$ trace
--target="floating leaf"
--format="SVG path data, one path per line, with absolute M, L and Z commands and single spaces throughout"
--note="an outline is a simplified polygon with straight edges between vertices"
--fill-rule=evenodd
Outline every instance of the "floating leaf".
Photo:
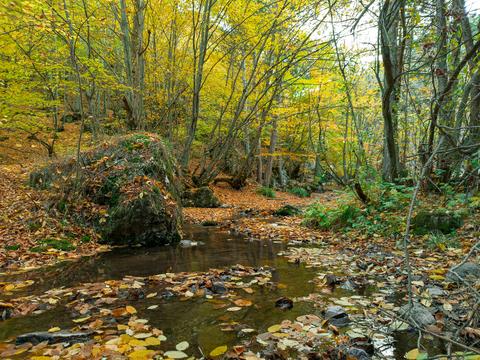
M 186 350 L 189 346 L 189 343 L 187 341 L 183 341 L 179 343 L 176 346 L 176 350 L 182 351 Z
M 53 327 L 49 329 L 48 332 L 53 333 L 53 332 L 57 332 L 61 330 L 60 327 Z
M 231 307 L 226 310 L 232 312 L 234 312 L 239 311 L 243 308 L 239 307 Z
M 161 342 L 158 338 L 152 337 L 150 337 L 144 340 L 148 347 L 149 346 L 157 346 L 161 344 Z
M 90 316 L 85 317 L 76 319 L 73 320 L 74 323 L 81 323 L 86 321 L 92 317 Z
M 222 355 L 226 352 L 228 348 L 227 345 L 223 345 L 218 347 L 217 347 L 210 352 L 210 356 L 214 357 Z
M 132 306 L 128 306 L 130 305 L 126 306 L 125 311 L 126 309 L 127 313 L 132 314 L 136 314 L 137 312 L 137 310 Z
M 270 326 L 267 330 L 268 332 L 273 333 L 277 332 L 281 329 L 281 325 L 278 324 Z
M 154 354 L 155 356 L 155 351 L 151 350 L 143 349 L 139 350 L 136 350 L 131 353 L 128 355 L 129 359 L 134 360 L 144 360 L 153 358 Z
M 187 358 L 188 356 L 188 355 L 181 351 L 169 351 L 165 352 L 164 356 L 168 358 L 175 359 L 180 359 Z
M 243 299 L 238 299 L 234 301 L 234 304 L 241 307 L 247 307 L 252 306 L 253 303 L 251 301 Z

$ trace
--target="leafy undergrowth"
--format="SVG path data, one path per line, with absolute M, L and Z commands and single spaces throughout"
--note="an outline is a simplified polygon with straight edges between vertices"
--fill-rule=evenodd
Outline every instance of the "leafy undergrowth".
M 13 167 L 2 166 L 0 173 L 0 207 L 2 211 L 0 222 L 0 271 L 7 272 L 24 271 L 36 267 L 52 264 L 58 261 L 78 258 L 85 255 L 90 255 L 107 249 L 104 247 L 99 248 L 96 242 L 97 236 L 93 230 L 79 226 L 60 213 L 57 209 L 46 206 L 50 195 L 44 191 L 37 191 L 26 186 L 26 174 Z

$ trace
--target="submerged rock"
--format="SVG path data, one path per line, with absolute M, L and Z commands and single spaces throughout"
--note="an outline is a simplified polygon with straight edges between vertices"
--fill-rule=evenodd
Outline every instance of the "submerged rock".
M 223 294 L 228 292 L 228 290 L 224 283 L 220 282 L 214 282 L 212 285 L 211 290 L 213 293 L 218 294 Z
M 26 343 L 31 343 L 34 345 L 46 341 L 50 344 L 61 343 L 77 343 L 86 342 L 90 340 L 93 336 L 94 332 L 72 332 L 61 331 L 57 332 L 34 332 L 21 335 L 16 338 L 16 344 L 19 345 Z
M 198 246 L 198 242 L 190 240 L 181 240 L 179 243 L 180 246 L 185 248 Z
M 399 311 L 400 316 L 406 320 L 410 321 L 414 324 L 421 326 L 421 327 L 434 324 L 435 322 L 435 318 L 431 313 L 428 308 L 418 303 L 413 303 L 413 306 L 406 304 L 401 307 Z
M 182 195 L 182 202 L 183 206 L 188 207 L 211 208 L 218 208 L 221 204 L 217 197 L 214 194 L 212 190 L 208 186 L 198 188 L 194 189 L 187 189 Z
M 448 271 L 446 276 L 446 280 L 452 282 L 462 282 L 462 279 L 467 280 L 471 279 L 476 280 L 480 278 L 480 265 L 472 262 L 467 262 L 454 269 L 454 267 Z
M 347 326 L 350 322 L 349 316 L 344 308 L 340 306 L 330 306 L 325 310 L 324 314 L 324 318 L 329 321 L 329 323 L 333 325 L 338 327 L 342 327 Z
M 291 299 L 284 297 L 280 298 L 275 301 L 275 307 L 277 307 L 283 310 L 288 310 L 293 308 L 293 302 Z

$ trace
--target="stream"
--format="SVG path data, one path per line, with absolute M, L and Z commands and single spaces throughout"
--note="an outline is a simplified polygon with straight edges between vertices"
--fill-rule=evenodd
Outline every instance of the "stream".
M 64 262 L 50 268 L 23 273 L 1 278 L 0 281 L 10 281 L 31 279 L 36 282 L 22 292 L 16 292 L 15 297 L 34 294 L 40 294 L 51 288 L 70 287 L 88 282 L 97 282 L 112 279 L 122 279 L 125 275 L 144 276 L 169 272 L 184 272 L 205 271 L 211 268 L 220 268 L 238 264 L 257 267 L 266 266 L 274 268 L 272 281 L 278 285 L 270 289 L 262 288 L 247 297 L 255 305 L 239 313 L 229 314 L 229 321 L 233 320 L 260 331 L 266 331 L 267 327 L 286 319 L 293 320 L 303 314 L 314 314 L 321 316 L 322 309 L 314 307 L 312 303 L 304 301 L 296 301 L 292 309 L 286 311 L 275 307 L 275 300 L 281 297 L 295 298 L 309 295 L 315 291 L 315 286 L 312 281 L 319 269 L 308 268 L 302 265 L 290 263 L 277 254 L 287 248 L 285 243 L 252 241 L 241 235 L 233 235 L 213 227 L 206 227 L 195 225 L 188 225 L 184 230 L 187 238 L 204 244 L 194 247 L 120 248 L 90 257 L 86 257 L 74 262 Z M 166 344 L 172 346 L 182 341 L 186 341 L 198 348 L 210 350 L 224 344 L 231 346 L 239 342 L 237 332 L 221 332 L 221 323 L 226 321 L 224 310 L 212 310 L 212 304 L 203 298 L 195 298 L 185 302 L 174 297 L 170 299 L 141 299 L 134 303 L 140 317 L 148 319 L 150 324 L 163 330 L 168 340 Z M 41 314 L 15 318 L 0 322 L 0 341 L 5 341 L 27 332 L 44 331 L 56 326 L 67 329 L 75 326 L 69 313 L 60 305 Z M 383 344 L 382 355 L 402 359 L 405 352 L 415 347 L 416 334 L 400 333 L 395 335 L 395 344 Z M 330 297 L 353 296 L 353 292 L 337 288 L 333 293 L 325 296 Z M 146 309 L 153 304 L 160 306 L 154 310 Z M 435 344 L 435 348 L 443 348 L 442 344 Z

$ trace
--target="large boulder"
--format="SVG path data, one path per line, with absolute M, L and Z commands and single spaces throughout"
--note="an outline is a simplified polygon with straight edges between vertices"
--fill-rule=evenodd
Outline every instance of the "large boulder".
M 82 166 L 79 173 L 81 178 L 76 177 L 76 160 L 69 159 L 31 174 L 31 186 L 42 187 L 54 186 L 62 191 L 58 193 L 62 207 L 76 206 L 76 220 L 83 225 L 94 226 L 102 236 L 103 242 L 115 245 L 121 244 L 154 246 L 173 243 L 180 240 L 181 210 L 179 203 L 179 184 L 176 164 L 168 149 L 157 136 L 146 134 L 134 134 L 81 154 Z M 78 200 L 78 193 L 83 194 L 83 199 Z M 84 206 L 85 204 L 95 204 L 95 206 Z M 78 206 L 85 207 L 79 211 Z
M 183 192 L 182 197 L 182 202 L 183 206 L 187 207 L 210 208 L 218 208 L 221 204 L 217 197 L 215 196 L 213 191 L 209 187 L 205 186 L 204 187 L 188 189 Z
M 439 233 L 448 234 L 452 232 L 463 225 L 463 216 L 459 212 L 443 210 L 444 209 L 431 210 L 433 211 L 424 210 L 420 210 L 412 220 L 412 227 L 415 233 L 421 235 L 431 233 Z

